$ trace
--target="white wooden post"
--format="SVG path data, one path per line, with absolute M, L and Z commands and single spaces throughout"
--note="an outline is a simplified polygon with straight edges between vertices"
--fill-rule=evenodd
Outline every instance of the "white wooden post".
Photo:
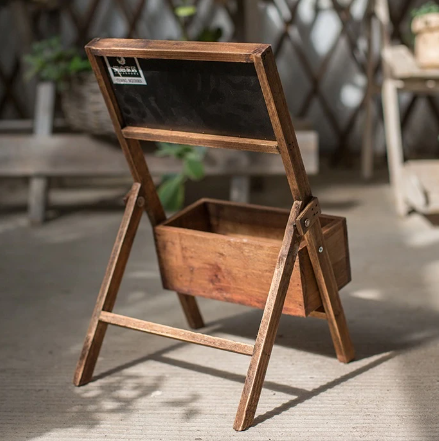
M 49 136 L 53 130 L 53 124 L 55 100 L 55 84 L 52 82 L 42 82 L 37 85 L 35 106 L 34 125 L 33 131 L 36 136 Z M 35 175 L 30 178 L 30 182 L 28 198 L 28 213 L 31 224 L 40 224 L 44 222 L 45 218 L 47 204 L 48 200 L 49 180 L 46 176 L 39 175 Z

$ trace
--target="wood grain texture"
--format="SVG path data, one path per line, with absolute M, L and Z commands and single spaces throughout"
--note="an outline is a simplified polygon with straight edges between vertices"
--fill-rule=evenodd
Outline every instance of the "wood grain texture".
M 0 152 L 0 177 L 21 177 L 34 175 L 53 176 L 91 176 L 95 177 L 122 176 L 129 176 L 130 172 L 121 149 L 117 148 L 111 143 L 85 135 L 84 134 L 55 134 L 47 137 L 43 136 L 11 134 L 0 134 L 1 147 Z M 253 176 L 284 175 L 285 171 L 280 155 L 269 155 L 239 151 L 210 149 L 206 154 L 205 169 L 206 176 L 231 176 L 236 175 Z M 308 175 L 318 173 L 318 147 L 315 132 L 298 132 L 297 134 Z M 158 157 L 151 153 L 146 153 L 145 159 L 152 176 L 161 176 L 167 173 L 178 173 L 181 169 L 181 161 L 170 157 Z
M 279 153 L 277 147 L 277 142 L 268 140 L 245 138 L 197 133 L 158 129 L 128 126 L 122 129 L 123 136 L 128 139 L 184 144 L 217 148 L 225 148 L 229 149 L 250 151 L 266 153 Z
M 224 301 L 242 304 L 263 309 L 266 301 L 272 277 L 288 218 L 288 211 L 277 209 L 204 199 L 155 228 L 157 249 L 163 284 L 165 288 L 188 294 Z M 317 284 L 305 243 L 302 242 L 285 302 L 284 313 L 291 315 L 306 316 L 322 304 Z M 347 256 L 346 229 L 345 219 L 324 215 L 320 217 L 339 289 L 350 281 L 350 268 Z
M 126 250 L 120 253 L 124 240 L 118 238 L 95 311 L 74 384 L 84 384 L 91 376 L 107 323 L 240 353 L 253 354 L 234 425 L 235 430 L 244 430 L 252 424 L 282 312 L 327 318 L 338 358 L 346 362 L 353 358 L 353 349 L 337 290 L 351 279 L 345 219 L 320 215 L 319 202 L 313 199 L 271 47 L 264 45 L 255 45 L 173 42 L 155 42 L 144 40 L 96 40 L 87 45 L 87 52 L 109 109 L 116 133 L 137 186 L 137 195 L 145 199 L 145 208 L 154 230 L 160 269 L 164 286 L 176 290 L 190 324 L 195 327 L 204 325 L 195 301 L 185 295 L 197 295 L 264 308 L 263 315 L 255 346 L 247 345 L 113 314 L 111 310 L 123 271 L 113 269 L 125 267 Z M 187 60 L 223 61 L 254 63 L 277 142 L 192 133 L 124 127 L 123 119 L 103 62 L 102 55 Z M 167 221 L 140 147 L 139 138 L 244 150 L 269 151 L 279 150 L 295 203 L 289 213 L 281 210 L 207 200 L 203 200 L 185 209 Z M 135 223 L 136 216 L 127 212 L 121 230 L 123 239 L 131 229 L 126 224 Z M 306 205 L 300 222 L 300 229 L 296 228 L 296 220 Z M 305 233 L 305 241 L 301 243 L 301 232 Z M 312 217 L 307 223 L 306 216 Z
M 95 74 L 110 115 L 114 128 L 117 137 L 127 162 L 134 181 L 141 184 L 141 195 L 144 199 L 144 208 L 153 227 L 166 219 L 166 215 L 157 193 L 155 186 L 144 157 L 139 141 L 131 139 L 125 139 L 121 131 L 123 120 L 114 92 L 107 74 L 107 71 L 102 58 L 94 56 L 90 49 L 86 45 L 86 51 L 92 68 Z M 192 302 L 192 308 L 184 310 L 189 323 L 197 323 L 199 320 L 200 312 L 195 313 L 196 303 Z M 190 316 L 187 314 L 195 314 Z
M 82 351 L 75 371 L 73 383 L 77 386 L 85 385 L 91 380 L 96 362 L 105 336 L 107 325 L 99 320 L 101 311 L 112 311 L 137 230 L 143 211 L 137 202 L 142 187 L 136 182 L 132 187 L 126 206 L 125 212 L 121 223 L 101 287 L 93 313 L 86 336 Z
M 330 261 L 329 250 L 331 246 L 325 241 L 319 224 L 315 223 L 309 230 L 305 237 L 310 258 L 320 292 L 323 305 L 328 322 L 337 357 L 342 362 L 346 363 L 354 359 L 355 353 L 353 345 L 351 340 L 339 294 L 337 284 L 332 265 Z
M 265 44 L 239 43 L 220 43 L 200 42 L 170 41 L 135 39 L 100 39 L 98 38 L 91 41 L 85 48 L 96 56 L 117 56 L 147 58 L 188 60 L 211 61 L 240 62 L 249 63 L 253 61 L 253 54 L 261 52 L 269 46 Z
M 145 201 L 144 208 L 153 227 L 166 219 L 166 215 L 157 193 L 154 182 L 152 178 L 145 160 L 139 140 L 125 139 L 121 131 L 123 122 L 123 119 L 107 74 L 107 70 L 102 58 L 96 57 L 86 47 L 86 51 L 100 88 L 112 120 L 115 132 L 134 180 L 141 184 L 142 195 Z M 197 323 L 201 315 L 196 303 L 188 300 L 193 307 L 183 310 L 189 323 Z M 179 294 L 180 297 L 185 294 Z
M 106 68 L 101 58 L 94 57 L 90 50 L 86 48 L 87 54 L 96 77 L 108 109 L 119 142 L 134 180 L 142 184 L 142 194 L 145 198 L 145 209 L 150 221 L 153 226 L 165 220 L 166 216 L 157 194 L 157 193 L 138 140 L 125 139 L 121 132 L 121 126 L 123 122 L 119 108 L 106 72 Z
M 306 206 L 299 215 L 297 219 L 296 225 L 299 233 L 303 236 L 313 224 L 315 222 L 318 220 L 321 213 L 321 211 L 318 199 L 314 197 Z
M 270 46 L 261 53 L 254 56 L 254 63 L 265 99 L 275 135 L 278 143 L 278 148 L 283 161 L 288 181 L 294 200 L 300 200 L 307 204 L 310 200 L 312 196 L 310 185 L 306 174 L 289 111 L 284 94 L 280 78 L 277 69 L 273 52 Z
M 254 417 L 262 388 L 272 349 L 276 336 L 285 298 L 289 285 L 300 243 L 300 235 L 295 227 L 296 219 L 302 207 L 302 202 L 296 201 L 293 205 L 287 224 L 283 241 L 277 260 L 275 269 L 254 349 L 237 413 L 235 418 L 234 429 L 240 431 L 247 429 L 253 422 Z
M 402 45 L 390 46 L 382 50 L 383 61 L 388 65 L 393 78 L 398 79 L 402 79 L 407 81 L 414 80 L 430 80 L 434 81 L 439 80 L 439 69 L 426 69 L 420 68 L 413 54 L 407 46 Z M 424 90 L 428 90 L 427 85 Z
M 326 320 L 327 318 L 326 314 L 323 307 L 321 307 L 316 310 L 310 313 L 310 317 L 312 317 Z
M 245 343 L 238 342 L 194 332 L 172 327 L 141 320 L 120 315 L 103 311 L 100 315 L 101 322 L 144 332 L 182 341 L 210 347 L 226 351 L 233 352 L 245 355 L 253 355 L 253 346 Z

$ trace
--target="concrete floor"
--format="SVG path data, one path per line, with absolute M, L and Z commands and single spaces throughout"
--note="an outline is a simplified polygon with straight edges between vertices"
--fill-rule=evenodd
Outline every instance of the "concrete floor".
M 423 217 L 415 214 L 401 221 L 395 214 L 388 185 L 383 181 L 365 186 L 351 174 L 333 172 L 313 180 L 314 193 L 319 197 L 326 212 L 346 216 L 348 221 L 353 280 L 342 292 L 342 299 L 357 352 L 357 360 L 347 365 L 340 364 L 335 358 L 326 323 L 320 320 L 283 317 L 254 426 L 244 433 L 234 433 L 232 426 L 249 358 L 122 329 L 110 328 L 95 373 L 95 381 L 84 387 L 73 388 L 71 380 L 90 316 L 121 216 L 120 209 L 85 209 L 74 211 L 40 227 L 28 228 L 23 212 L 4 211 L 0 221 L 0 440 L 6 440 L 229 440 L 439 440 L 439 228 Z M 144 218 L 114 311 L 174 326 L 186 326 L 174 294 L 162 290 L 149 226 Z M 201 299 L 200 304 L 208 327 L 205 332 L 251 343 L 257 331 L 261 311 Z M 253 195 L 253 202 L 282 205 L 289 204 L 285 183 L 272 179 L 264 191 Z

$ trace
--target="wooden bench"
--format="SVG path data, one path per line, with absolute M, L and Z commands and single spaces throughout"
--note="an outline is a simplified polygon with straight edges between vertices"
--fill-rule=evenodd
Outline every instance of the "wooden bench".
M 48 178 L 55 177 L 117 177 L 130 175 L 127 164 L 119 147 L 91 136 L 79 134 L 31 135 L 4 134 L 0 136 L 0 177 L 29 177 L 33 183 L 29 195 L 29 216 L 32 223 L 40 223 L 44 221 L 49 189 Z M 205 162 L 205 171 L 207 176 L 225 175 L 231 177 L 231 185 L 230 198 L 235 201 L 242 202 L 248 199 L 250 176 L 283 175 L 284 169 L 280 156 L 250 152 L 224 151 L 209 149 Z M 298 133 L 298 139 L 307 172 L 312 175 L 318 173 L 318 136 L 316 132 L 307 129 Z M 178 173 L 181 169 L 181 162 L 173 158 L 158 157 L 147 153 L 146 158 L 152 175 L 156 178 L 168 173 Z

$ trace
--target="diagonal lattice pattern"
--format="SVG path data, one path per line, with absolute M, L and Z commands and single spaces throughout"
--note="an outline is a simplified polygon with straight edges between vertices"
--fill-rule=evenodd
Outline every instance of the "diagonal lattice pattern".
M 287 90 L 290 108 L 294 116 L 310 119 L 321 133 L 321 147 L 335 151 L 334 159 L 349 158 L 350 147 L 359 148 L 361 141 L 363 118 L 363 109 L 366 102 L 366 81 L 368 44 L 367 39 L 367 22 L 369 0 L 272 0 L 266 2 L 265 15 L 267 24 L 264 35 L 273 45 L 284 85 Z M 393 25 L 392 39 L 407 44 L 411 42 L 410 25 L 412 9 L 426 2 L 422 0 L 390 0 L 391 18 Z M 403 106 L 404 126 L 411 133 L 427 110 L 437 122 L 439 115 L 437 101 L 431 97 L 405 96 Z M 378 83 L 380 75 L 379 50 L 374 46 L 374 67 Z
M 26 18 L 26 26 L 30 31 L 26 36 L 28 40 L 37 40 L 57 33 L 61 34 L 66 44 L 80 47 L 95 37 L 143 38 L 180 39 L 185 35 L 193 38 L 206 26 L 220 26 L 223 30 L 222 40 L 242 39 L 242 11 L 239 2 L 234 0 L 227 1 L 197 0 L 193 3 L 199 8 L 196 16 L 181 23 L 174 13 L 175 7 L 183 3 L 177 0 L 166 0 L 162 1 L 152 0 L 71 0 L 62 2 L 62 9 L 50 12 L 27 6 L 26 13 L 27 17 L 19 16 L 20 20 Z M 2 56 L 0 60 L 0 118 L 17 118 L 30 117 L 32 112 L 32 100 L 22 98 L 23 90 L 22 73 L 20 69 L 20 58 L 29 49 L 29 44 L 22 44 L 23 37 L 13 25 L 12 7 L 8 6 L 0 9 L 0 23 L 3 29 L 8 30 L 14 45 L 2 48 Z
M 360 115 L 365 98 L 365 88 L 364 79 L 366 75 L 367 63 L 364 29 L 364 18 L 367 2 L 362 0 L 343 1 L 339 0 L 318 1 L 300 0 L 274 0 L 267 5 L 267 14 L 277 17 L 278 22 L 282 21 L 280 34 L 275 35 L 272 43 L 279 63 L 282 64 L 281 57 L 290 57 L 289 71 L 301 70 L 306 80 L 304 87 L 295 87 L 295 104 L 290 106 L 294 116 L 314 120 L 315 125 L 319 128 L 323 144 L 332 144 L 338 155 L 344 154 L 350 136 Z M 350 79 L 342 78 L 344 82 L 353 80 L 354 102 L 344 103 L 343 96 L 351 92 L 340 82 L 334 81 L 341 62 L 344 66 L 344 70 L 349 72 Z M 288 83 L 289 73 L 285 68 L 282 73 L 284 83 Z
M 261 39 L 272 44 L 276 54 L 290 109 L 294 116 L 311 119 L 320 132 L 322 148 L 335 150 L 335 158 L 346 157 L 348 146 L 360 145 L 366 82 L 366 64 L 367 42 L 365 35 L 365 18 L 368 0 L 266 0 L 262 11 L 263 25 L 259 32 Z M 34 39 L 43 38 L 50 32 L 61 31 L 66 44 L 82 45 L 95 36 L 142 38 L 180 39 L 186 32 L 192 38 L 205 26 L 221 26 L 224 32 L 222 40 L 245 40 L 243 5 L 253 8 L 253 2 L 238 0 L 197 0 L 198 15 L 182 25 L 173 12 L 180 0 L 69 0 L 63 2 L 61 11 L 49 13 L 28 7 L 28 18 Z M 9 32 L 11 44 L 3 46 L 0 61 L 0 118 L 21 118 L 31 116 L 32 104 L 29 92 L 24 93 L 20 60 L 26 44 L 15 28 L 10 6 L 0 9 L 0 26 Z M 424 0 L 390 0 L 390 9 L 394 40 L 408 42 L 410 11 Z M 420 112 L 428 111 L 438 121 L 439 110 L 435 99 L 407 95 L 403 101 L 403 124 L 411 132 Z M 380 76 L 377 50 L 375 56 L 376 79 Z

